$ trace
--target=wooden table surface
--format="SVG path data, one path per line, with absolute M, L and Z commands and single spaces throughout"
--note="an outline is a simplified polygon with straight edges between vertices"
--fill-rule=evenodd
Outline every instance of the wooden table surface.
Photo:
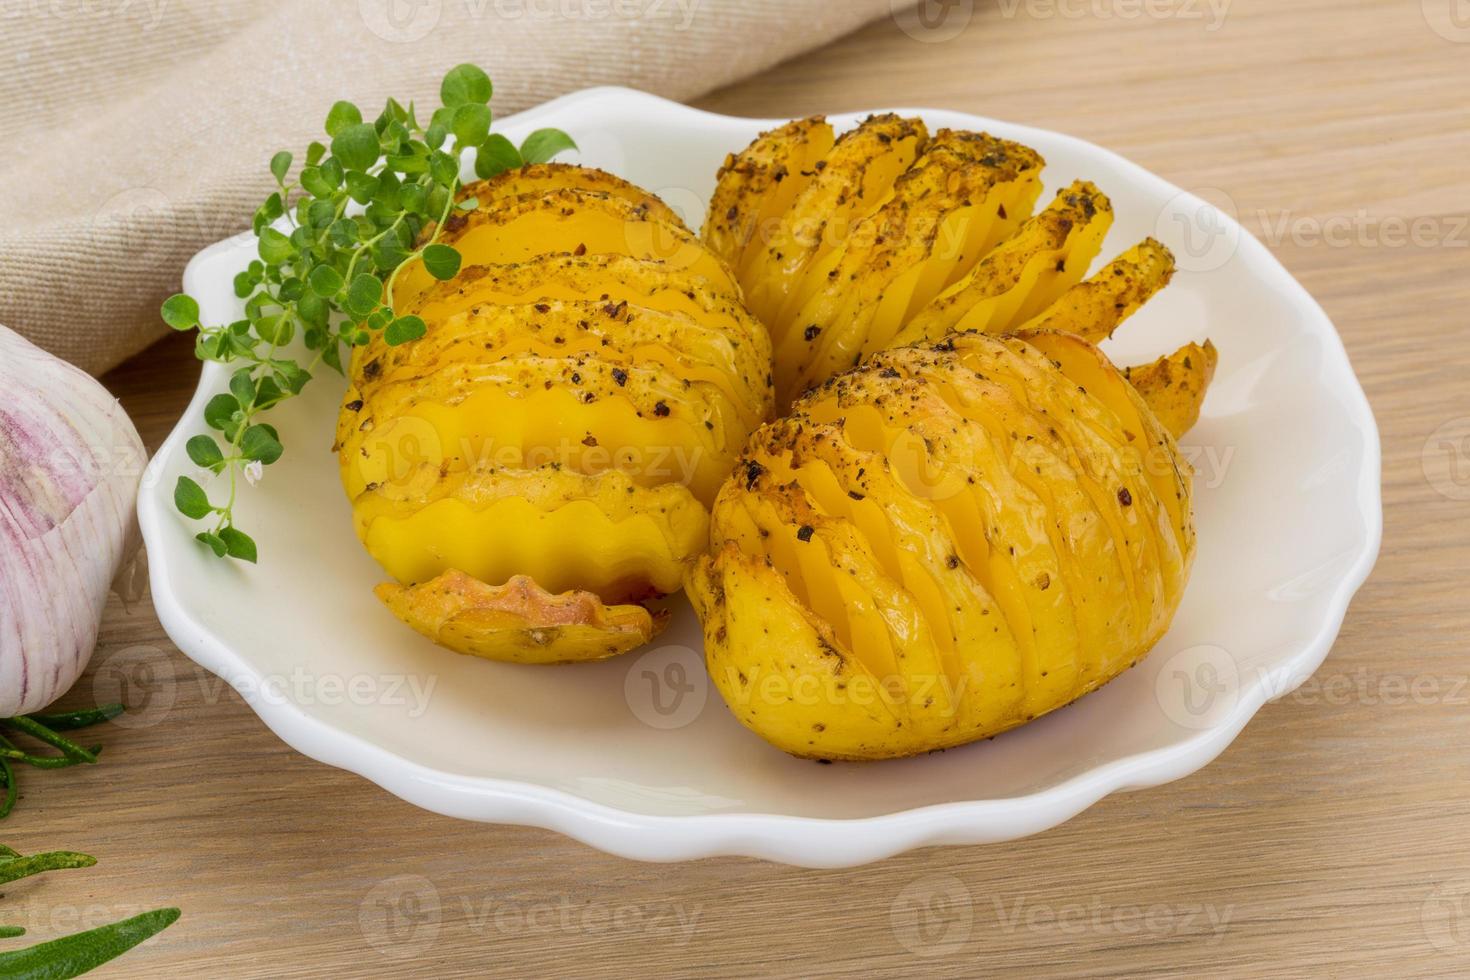
M 63 774 L 24 773 L 26 795 L 3 836 L 24 851 L 71 846 L 100 856 L 100 866 L 7 888 L 0 916 L 44 938 L 167 903 L 185 909 L 180 924 L 112 967 L 112 976 L 151 976 L 174 970 L 221 977 L 392 975 L 751 975 L 931 974 L 1329 976 L 1445 975 L 1470 971 L 1470 594 L 1470 97 L 1470 18 L 1454 19 L 1450 0 L 1140 0 L 1000 0 L 950 3 L 953 19 L 917 39 L 887 20 L 814 55 L 702 100 L 714 111 L 774 117 L 902 103 L 969 110 L 1072 133 L 1112 148 L 1186 188 L 1219 188 L 1336 321 L 1377 414 L 1384 445 L 1385 542 L 1377 569 L 1352 606 L 1330 659 L 1306 689 L 1267 706 L 1217 762 L 1168 786 L 1108 798 L 1061 828 L 1005 846 L 929 849 L 850 871 L 812 872 L 734 858 L 660 867 L 618 860 L 546 831 L 462 823 L 417 810 L 356 777 L 314 763 L 282 745 L 231 690 L 209 685 L 164 636 L 149 606 L 109 609 L 93 676 L 72 695 L 78 704 L 114 690 L 146 707 L 171 687 L 172 707 L 140 713 L 147 725 L 103 730 L 105 764 Z M 166 342 L 107 378 L 155 447 L 180 414 L 197 377 L 187 343 Z M 383 922 L 384 900 L 418 899 L 396 924 Z

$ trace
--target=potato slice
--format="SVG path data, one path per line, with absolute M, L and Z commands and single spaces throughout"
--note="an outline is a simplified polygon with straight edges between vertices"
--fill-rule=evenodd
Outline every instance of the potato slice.
M 639 605 L 607 606 L 587 592 L 549 593 L 526 576 L 518 576 L 501 586 L 491 586 L 453 569 L 423 585 L 408 587 L 387 583 L 377 586 L 376 594 L 398 618 L 439 645 L 462 654 L 515 663 L 550 664 L 596 661 L 616 656 L 646 644 L 666 627 L 668 612 L 652 612 Z
M 1150 364 L 1125 368 L 1124 374 L 1162 424 L 1178 439 L 1197 424 L 1205 396 L 1216 369 L 1219 354 L 1213 344 L 1207 339 L 1203 345 L 1191 343 Z
M 1166 247 L 1152 237 L 1131 248 L 1090 278 L 1072 287 L 1056 301 L 1019 329 L 1051 329 L 1075 334 L 1095 344 L 1111 336 L 1120 324 L 1171 281 L 1175 267 L 1174 257 Z
M 449 473 L 419 490 L 411 484 L 379 486 L 363 492 L 354 503 L 354 527 L 370 553 L 394 579 L 407 584 L 424 582 L 453 567 L 486 582 L 503 582 L 518 574 L 528 575 L 549 591 L 585 590 L 608 602 L 638 601 L 678 591 L 685 567 L 707 544 L 708 513 L 686 488 L 674 482 L 646 488 L 615 469 L 587 476 L 551 464 L 529 469 L 487 468 L 466 473 Z
M 681 225 L 662 220 L 647 209 L 610 194 L 564 188 L 537 195 L 521 196 L 507 207 L 489 201 L 481 209 L 449 219 L 439 240 L 460 250 L 464 265 L 518 263 L 549 253 L 613 254 L 663 262 L 669 269 L 682 270 L 710 279 L 720 288 L 738 294 L 738 287 L 726 264 Z M 400 308 L 412 308 L 435 283 L 421 261 L 401 267 L 393 298 Z
M 835 134 L 823 116 L 794 121 L 760 135 L 744 152 L 728 155 L 717 176 L 717 186 L 702 233 L 705 243 L 734 269 L 742 269 L 747 251 L 753 243 L 762 242 L 769 223 L 783 215 L 799 193 L 811 182 L 818 165 L 834 146 Z
M 457 199 L 463 201 L 474 198 L 482 209 L 502 207 L 509 201 L 541 196 L 549 192 L 565 189 L 593 192 L 620 198 L 658 219 L 680 227 L 686 227 L 681 217 L 657 196 L 615 175 L 596 168 L 565 164 L 541 163 L 511 169 L 491 179 L 467 184 L 457 193 Z
M 1112 222 L 1111 202 L 1089 182 L 1076 182 L 1061 191 L 1051 204 L 983 259 L 967 276 L 939 296 L 892 338 L 889 347 L 942 339 L 947 333 L 969 330 L 1001 334 L 1028 320 L 1053 303 L 1084 276 Z
M 928 137 L 923 122 L 890 114 L 872 117 L 839 138 L 829 153 L 816 165 L 817 171 L 778 220 L 770 235 L 763 235 L 757 246 L 747 250 L 739 275 L 742 282 L 749 284 L 745 297 L 752 311 L 763 323 L 773 322 L 805 269 L 848 239 L 858 221 L 875 210 L 891 195 L 894 182 L 914 162 Z
M 447 364 L 487 364 L 527 354 L 550 358 L 589 357 L 628 368 L 640 364 L 662 364 L 685 380 L 717 385 L 752 427 L 769 416 L 773 401 L 765 376 L 770 366 L 764 331 L 753 321 L 721 318 L 712 314 L 698 318 L 600 299 L 596 300 L 548 301 L 524 305 L 479 305 L 429 325 L 427 335 L 409 344 L 383 348 L 357 383 L 355 396 L 371 399 L 387 385 L 427 377 Z
M 714 318 L 738 338 L 766 332 L 744 307 L 738 294 L 720 288 L 704 277 L 674 269 L 656 260 L 637 259 L 623 255 L 594 255 L 548 254 L 518 264 L 465 266 L 454 280 L 438 283 L 422 297 L 416 312 L 430 323 L 478 306 L 493 305 L 519 306 L 542 301 L 599 300 L 615 304 L 621 302 L 666 312 L 682 313 L 697 319 Z
M 1025 147 L 982 134 L 942 131 L 895 185 L 891 200 L 859 223 L 849 241 L 807 272 L 782 317 L 771 328 L 776 354 L 777 399 L 783 403 L 804 389 L 856 364 L 865 345 L 876 351 L 873 335 L 891 336 L 911 308 L 920 309 L 1018 227 L 1031 210 L 1039 190 L 1040 157 Z
M 728 472 L 747 434 L 741 414 L 716 385 L 689 381 L 653 361 L 625 367 L 590 357 L 547 358 L 528 353 L 494 363 L 451 363 L 427 378 L 387 384 L 355 413 L 346 412 L 339 452 L 345 488 L 353 499 L 370 483 L 401 482 L 427 464 L 450 473 L 488 461 L 500 466 L 536 465 L 549 459 L 580 473 L 620 467 L 643 486 L 682 482 L 702 501 L 709 501 Z

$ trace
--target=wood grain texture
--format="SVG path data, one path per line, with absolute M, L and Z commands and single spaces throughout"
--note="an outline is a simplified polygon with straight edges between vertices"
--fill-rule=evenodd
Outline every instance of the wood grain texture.
M 186 910 L 179 925 L 111 968 L 117 978 L 177 971 L 223 977 L 401 975 L 1002 975 L 1437 976 L 1470 967 L 1470 613 L 1465 584 L 1470 558 L 1470 192 L 1470 32 L 1431 18 L 1452 4 L 1402 0 L 1234 0 L 1215 30 L 1207 3 L 1149 5 L 1171 16 L 1122 17 L 1141 3 L 980 3 L 958 38 L 925 44 L 885 21 L 804 60 L 703 100 L 718 112 L 781 117 L 894 104 L 943 106 L 1021 121 L 1093 139 L 1188 189 L 1219 188 L 1333 316 L 1376 411 L 1384 439 L 1385 542 L 1378 568 L 1351 608 L 1331 658 L 1307 689 L 1266 707 L 1222 757 L 1196 775 L 1163 787 L 1109 798 L 1059 829 L 1005 846 L 932 849 L 850 871 L 812 872 L 735 859 L 652 867 L 608 857 L 546 831 L 465 824 L 419 811 L 356 777 L 311 762 L 282 745 L 233 692 L 209 684 L 167 641 L 148 607 L 109 609 L 95 671 L 69 700 L 85 704 L 130 677 L 128 695 L 156 709 L 171 687 L 169 710 L 143 712 L 149 727 L 104 730 L 105 764 L 66 774 L 25 774 L 25 798 L 3 836 L 22 851 L 68 846 L 99 855 L 99 867 L 6 888 L 0 921 L 30 925 L 39 939 L 165 903 Z M 183 409 L 197 372 L 183 339 L 163 344 L 107 378 L 155 446 Z M 1401 243 L 1399 226 L 1419 228 L 1418 243 Z

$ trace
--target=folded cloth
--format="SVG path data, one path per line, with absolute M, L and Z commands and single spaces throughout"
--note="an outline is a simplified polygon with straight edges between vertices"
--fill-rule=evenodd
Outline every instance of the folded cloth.
M 220 0 L 186 3 L 181 0 L 18 0 L 0 7 L 0 95 L 6 108 L 7 151 L 0 159 L 0 322 L 90 372 L 99 373 L 155 341 L 166 329 L 158 318 L 159 303 L 179 286 L 183 264 L 203 245 L 243 230 L 271 185 L 266 161 L 280 148 L 301 155 L 335 100 L 350 99 L 374 115 L 388 96 L 437 106 L 439 80 L 449 67 L 468 60 L 488 70 L 497 88 L 491 107 L 501 115 L 589 85 L 622 84 L 685 100 L 808 50 L 906 5 L 902 0 Z

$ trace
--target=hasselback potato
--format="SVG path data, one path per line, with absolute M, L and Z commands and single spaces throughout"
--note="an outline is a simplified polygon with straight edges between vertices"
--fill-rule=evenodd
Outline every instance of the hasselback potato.
M 1044 310 L 1065 319 L 1052 327 L 1106 332 L 1170 280 L 1173 258 L 1153 240 L 1140 244 L 1088 283 L 1080 283 L 1112 223 L 1111 204 L 1098 188 L 1082 180 L 1063 188 L 1035 215 L 1043 160 L 1033 149 L 985 134 L 942 130 L 930 136 L 920 120 L 875 115 L 837 139 L 822 117 L 799 121 L 764 134 L 722 167 L 703 234 L 705 242 L 735 270 L 753 311 L 768 327 L 775 352 L 778 401 L 783 407 L 805 390 L 889 347 L 941 339 L 953 330 L 1004 332 L 1032 326 Z
M 1216 362 L 1214 346 L 1192 344 L 1151 364 L 1119 371 L 1096 346 L 1173 277 L 1174 257 L 1153 238 L 1140 242 L 1085 279 L 1112 223 L 1112 204 L 1091 182 L 1073 181 L 1038 210 L 1043 162 L 1035 150 L 985 134 L 942 130 L 931 137 L 920 120 L 874 115 L 840 138 L 820 116 L 772 130 L 724 162 L 702 237 L 735 271 L 753 312 L 771 329 L 778 403 L 790 413 L 756 431 L 712 509 L 710 553 L 695 564 L 687 589 L 703 623 L 709 674 L 741 722 L 789 753 L 825 759 L 874 759 L 946 748 L 1002 732 L 1076 700 L 1138 661 L 1164 634 L 1182 597 L 1194 551 L 1191 472 L 1174 439 L 1195 423 Z
M 688 590 L 704 625 L 709 674 L 742 723 L 789 753 L 827 759 L 883 758 L 949 747 L 1004 731 L 1071 702 L 1135 663 L 1162 636 L 1181 598 L 1194 550 L 1190 471 L 1169 431 L 1141 393 L 1095 347 L 1077 335 L 1042 328 L 999 337 L 966 331 L 939 343 L 889 350 L 806 393 L 788 416 L 758 430 L 717 499 L 711 525 L 712 554 L 696 564 Z M 1170 418 L 1192 421 L 1215 360 L 1207 345 L 1164 360 L 1177 371 L 1151 366 L 1150 397 L 1176 403 Z
M 427 636 L 460 652 L 521 662 L 559 662 L 611 656 L 647 642 L 664 620 L 646 602 L 680 589 L 689 563 L 707 546 L 708 507 L 750 432 L 771 414 L 770 346 L 764 327 L 747 313 L 731 271 L 657 198 L 613 176 L 590 169 L 551 164 L 528 167 L 467 188 L 477 205 L 441 228 L 439 240 L 458 248 L 465 262 L 458 278 L 439 284 L 418 265 L 405 268 L 395 293 L 398 312 L 420 314 L 428 329 L 419 339 L 391 348 L 380 335 L 355 351 L 336 436 L 342 477 L 361 541 L 394 580 L 378 592 L 394 613 Z

